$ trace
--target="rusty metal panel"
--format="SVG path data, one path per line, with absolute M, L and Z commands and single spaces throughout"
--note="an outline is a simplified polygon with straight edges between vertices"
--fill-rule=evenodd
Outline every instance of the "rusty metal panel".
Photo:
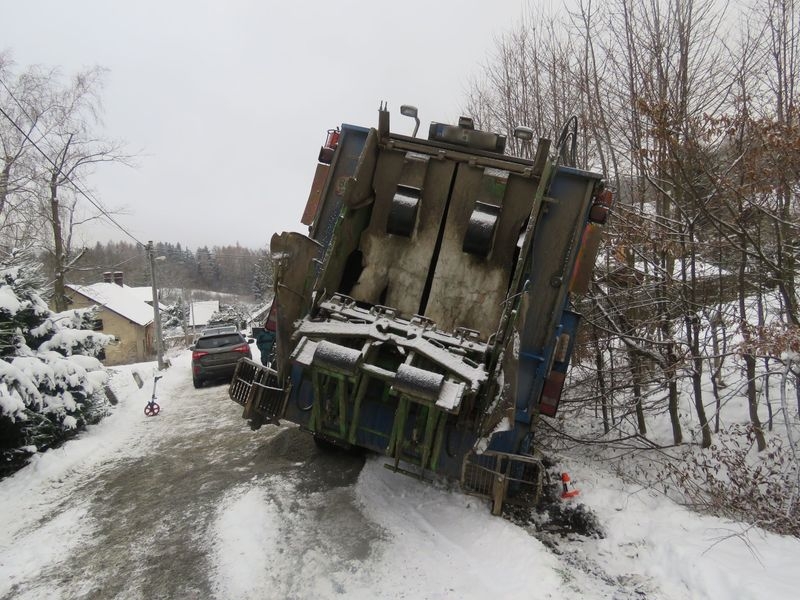
M 296 340 L 292 340 L 293 323 L 308 310 L 310 304 L 314 270 L 311 262 L 320 257 L 321 247 L 316 241 L 296 232 L 284 232 L 272 235 L 270 247 L 275 279 L 275 299 L 277 315 L 276 332 L 276 351 L 279 380 L 283 382 L 288 373 L 288 359 Z
M 358 301 L 391 306 L 406 316 L 418 314 L 430 264 L 446 204 L 455 166 L 452 162 L 434 160 L 424 156 L 384 149 L 379 156 L 373 183 L 375 198 L 369 225 L 363 233 L 360 242 L 363 270 L 350 295 Z M 421 189 L 420 205 L 416 223 L 410 236 L 387 234 L 387 225 L 398 185 Z
M 316 169 L 308 199 L 300 222 L 305 225 L 310 225 L 314 222 L 318 209 L 323 190 L 330 168 L 327 164 L 318 163 Z
M 592 274 L 602 238 L 603 231 L 601 226 L 595 223 L 589 222 L 586 226 L 582 235 L 581 245 L 572 274 L 570 285 L 570 293 L 585 294 L 588 290 Z
M 520 232 L 531 210 L 538 180 L 519 177 L 497 169 L 477 168 L 463 163 L 459 168 L 451 197 L 440 250 L 435 260 L 431 288 L 424 314 L 446 331 L 461 327 L 479 331 L 484 340 L 496 331 L 514 266 L 514 255 Z M 497 207 L 498 215 L 491 249 L 486 257 L 464 252 L 464 243 L 477 203 Z

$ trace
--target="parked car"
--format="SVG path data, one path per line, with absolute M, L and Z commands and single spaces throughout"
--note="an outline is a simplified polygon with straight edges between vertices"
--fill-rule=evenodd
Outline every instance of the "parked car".
M 249 343 L 253 341 L 245 338 L 238 332 L 230 333 L 213 333 L 209 335 L 201 335 L 192 347 L 192 369 L 194 388 L 200 388 L 205 381 L 225 378 L 230 379 L 240 358 L 244 357 L 251 359 L 252 355 Z

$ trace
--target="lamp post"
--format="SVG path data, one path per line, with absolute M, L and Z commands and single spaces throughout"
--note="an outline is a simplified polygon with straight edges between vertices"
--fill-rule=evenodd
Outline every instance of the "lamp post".
M 156 260 L 154 249 L 153 242 L 149 241 L 147 247 L 150 267 L 154 317 L 155 329 L 155 341 L 158 365 L 158 370 L 164 370 L 166 366 L 163 355 L 163 349 L 159 302 L 157 290 L 155 262 Z M 162 260 L 165 257 L 157 257 Z

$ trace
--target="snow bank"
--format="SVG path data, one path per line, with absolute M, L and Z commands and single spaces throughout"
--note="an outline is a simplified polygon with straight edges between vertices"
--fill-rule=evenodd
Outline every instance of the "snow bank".
M 527 532 L 505 520 L 492 516 L 485 502 L 456 492 L 450 492 L 389 471 L 383 467 L 384 459 L 375 457 L 367 462 L 356 486 L 356 492 L 367 516 L 386 529 L 386 541 L 378 551 L 381 558 L 370 569 L 377 584 L 353 591 L 350 597 L 417 598 L 456 598 L 465 599 L 546 597 L 557 592 L 562 584 L 557 558 Z
M 291 597 L 364 599 L 389 598 L 453 598 L 466 599 L 544 597 L 559 592 L 563 582 L 557 558 L 527 532 L 502 519 L 490 515 L 485 503 L 384 470 L 381 459 L 369 459 L 353 490 L 345 488 L 298 495 L 297 483 L 282 477 L 260 478 L 229 492 L 219 508 L 210 531 L 215 597 L 222 599 L 277 598 Z M 363 514 L 352 506 L 352 493 Z
M 32 456 L 28 465 L 0 483 L 0 549 L 10 544 L 14 537 L 39 520 L 64 493 L 63 486 L 77 485 L 76 474 L 92 474 L 92 466 L 114 456 L 125 444 L 133 425 L 143 420 L 142 409 L 148 398 L 147 391 L 138 389 L 131 374 L 133 369 L 146 370 L 153 367 L 149 365 L 133 365 L 113 369 L 113 375 L 110 385 L 118 397 L 124 400 L 100 423 L 88 426 L 85 432 L 61 446 Z M 37 494 L 37 501 L 31 506 L 31 493 Z M 0 360 L 0 367 L 9 364 Z
M 656 492 L 627 484 L 587 463 L 581 466 L 570 465 L 570 472 L 577 488 L 581 490 L 579 500 L 586 503 L 597 513 L 607 534 L 603 540 L 586 540 L 583 544 L 586 554 L 594 557 L 610 575 L 624 581 L 633 572 L 645 577 L 646 587 L 658 597 L 692 600 L 750 600 L 795 598 L 800 587 L 800 571 L 796 567 L 800 554 L 800 540 L 768 533 L 755 527 L 695 513 L 674 503 Z

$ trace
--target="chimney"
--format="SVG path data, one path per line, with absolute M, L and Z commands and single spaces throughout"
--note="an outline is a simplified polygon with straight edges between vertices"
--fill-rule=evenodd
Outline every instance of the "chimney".
M 112 272 L 108 271 L 103 273 L 103 282 L 106 283 L 111 283 L 113 282 L 112 277 Z
M 116 285 L 123 286 L 123 272 L 119 271 L 117 271 L 113 273 L 113 281 Z

